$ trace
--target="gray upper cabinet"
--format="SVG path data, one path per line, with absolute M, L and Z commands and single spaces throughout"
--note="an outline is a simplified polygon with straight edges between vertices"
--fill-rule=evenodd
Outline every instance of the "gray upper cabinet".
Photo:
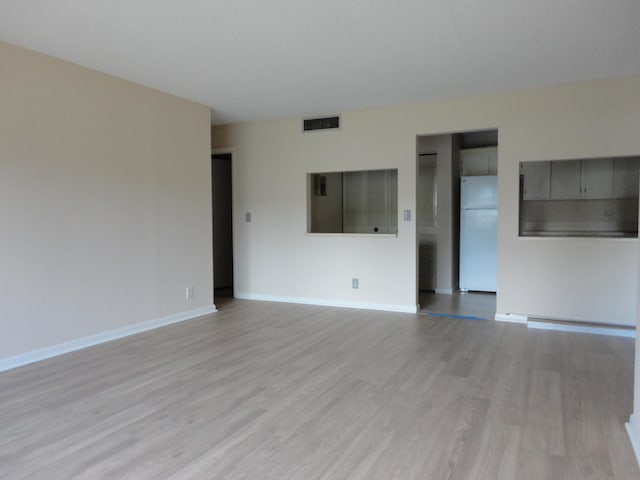
M 613 194 L 613 158 L 600 158 L 598 159 L 587 159 L 581 161 L 581 198 L 603 199 L 612 198 Z
M 520 172 L 523 177 L 523 200 L 565 200 L 588 199 L 638 198 L 640 157 L 626 157 L 624 158 L 605 158 L 532 162 L 523 162 L 520 166 Z
M 551 162 L 550 181 L 550 198 L 555 199 L 572 199 L 579 198 L 581 194 L 581 160 L 569 160 L 567 161 L 557 161 Z
M 612 198 L 613 192 L 613 162 L 611 158 L 601 158 L 599 159 L 571 160 L 551 162 L 551 199 L 601 199 Z
M 639 187 L 639 175 L 640 157 L 625 157 L 613 159 L 613 196 L 616 198 L 633 198 L 638 197 Z
M 461 176 L 497 175 L 497 147 L 482 147 L 480 148 L 473 148 L 460 150 L 460 156 Z
M 546 200 L 550 198 L 550 161 L 536 161 L 534 162 L 522 162 L 520 165 L 520 174 L 522 175 L 523 185 L 522 198 L 525 200 Z

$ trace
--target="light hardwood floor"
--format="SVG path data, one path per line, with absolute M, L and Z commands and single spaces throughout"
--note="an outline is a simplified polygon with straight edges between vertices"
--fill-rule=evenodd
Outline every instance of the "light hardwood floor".
M 230 300 L 215 314 L 105 344 L 0 374 L 0 479 L 122 479 L 434 479 L 638 479 L 640 474 L 623 426 L 632 410 L 633 341 L 625 338 L 530 330 L 518 325 L 402 314 Z
M 492 293 L 471 292 L 463 293 L 457 292 L 453 294 L 438 294 L 428 291 L 419 291 L 419 301 L 422 313 L 432 314 L 434 316 L 448 315 L 465 316 L 493 320 L 496 313 L 496 295 Z

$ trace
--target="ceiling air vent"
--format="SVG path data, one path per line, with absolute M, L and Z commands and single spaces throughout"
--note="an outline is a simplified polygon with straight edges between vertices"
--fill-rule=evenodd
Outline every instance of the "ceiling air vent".
M 303 131 L 327 130 L 328 129 L 339 129 L 340 125 L 340 116 L 328 116 L 326 117 L 321 117 L 305 119 L 303 121 Z

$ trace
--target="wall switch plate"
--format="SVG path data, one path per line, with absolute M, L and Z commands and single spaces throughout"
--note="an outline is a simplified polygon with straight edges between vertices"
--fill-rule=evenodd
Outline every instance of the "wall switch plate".
M 245 220 L 247 223 L 251 222 L 251 214 L 250 212 L 246 212 L 245 215 Z
M 411 211 L 410 209 L 406 209 L 404 210 L 403 211 L 403 217 L 404 221 L 411 221 Z
M 187 286 L 186 288 L 185 295 L 186 299 L 192 299 L 193 297 L 193 287 L 191 286 Z
M 357 278 L 353 278 L 352 281 L 352 288 L 354 289 L 358 289 L 359 287 L 359 279 Z

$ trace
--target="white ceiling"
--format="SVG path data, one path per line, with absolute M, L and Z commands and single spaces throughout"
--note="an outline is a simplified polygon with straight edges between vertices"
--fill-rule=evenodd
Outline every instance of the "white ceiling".
M 395 0 L 121 0 L 0 0 L 0 39 L 183 97 L 213 107 L 212 122 L 221 123 L 338 112 L 356 108 L 406 103 L 440 97 L 492 92 L 542 85 L 640 74 L 640 0 Z

